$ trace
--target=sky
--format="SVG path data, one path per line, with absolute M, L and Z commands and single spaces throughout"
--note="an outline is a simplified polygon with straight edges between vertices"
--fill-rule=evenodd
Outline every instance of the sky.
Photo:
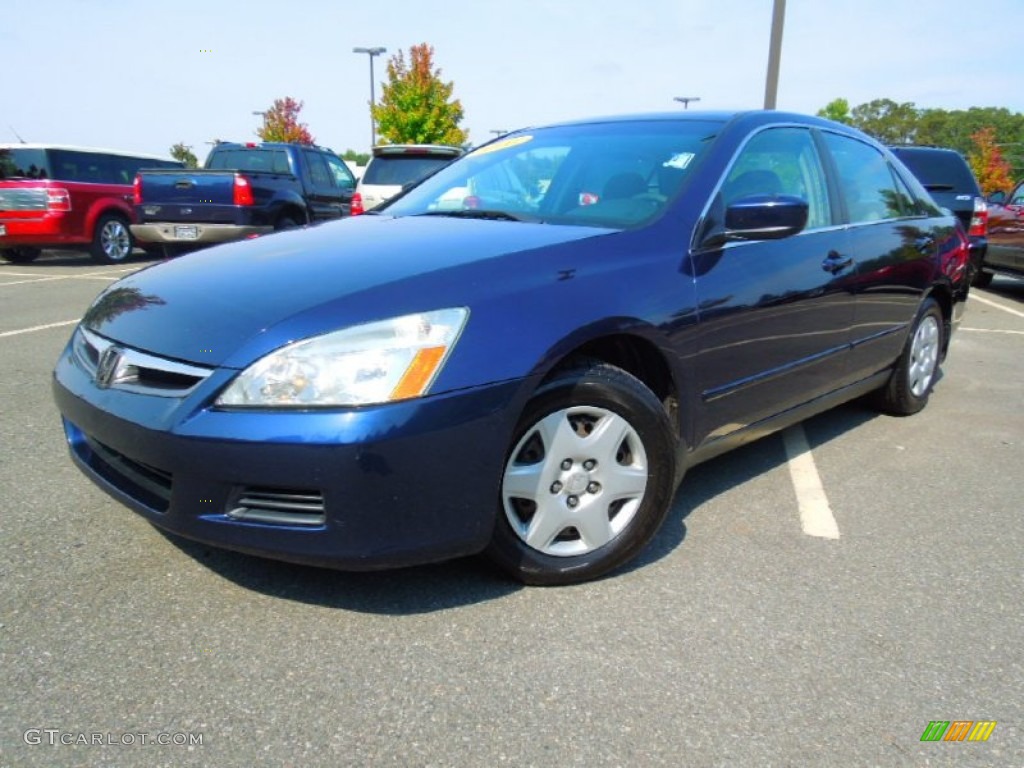
M 184 142 L 203 160 L 213 139 L 252 141 L 262 118 L 252 115 L 287 95 L 305 103 L 300 116 L 320 146 L 366 153 L 370 145 L 370 59 L 352 48 L 384 46 L 388 52 L 374 61 L 377 94 L 386 78 L 386 58 L 424 42 L 434 46 L 434 62 L 463 105 L 471 143 L 481 143 L 500 131 L 590 116 L 683 109 L 674 97 L 700 97 L 688 109 L 757 109 L 763 106 L 773 0 L 465 0 L 455 3 L 427 3 L 414 0 L 307 0 L 293 3 L 263 0 L 0 0 L 0 143 L 18 141 L 59 143 L 166 155 L 173 143 Z M 878 98 L 949 110 L 989 105 L 1024 113 L 1024 71 L 1018 66 L 1020 34 L 1024 27 L 1024 0 L 988 0 L 972 6 L 962 0 L 787 0 L 777 103 L 779 110 L 813 113 L 840 96 L 854 106 Z

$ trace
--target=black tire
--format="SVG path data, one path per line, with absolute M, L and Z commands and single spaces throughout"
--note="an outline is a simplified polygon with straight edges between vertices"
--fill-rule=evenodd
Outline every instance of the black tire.
M 24 246 L 20 247 L 8 248 L 0 250 L 0 257 L 11 263 L 21 264 L 25 263 L 29 263 L 37 259 L 41 253 L 41 249 L 33 247 Z
M 993 273 L 979 268 L 976 272 L 972 281 L 972 286 L 982 288 L 987 287 L 992 282 L 994 275 Z
M 115 264 L 122 263 L 131 257 L 134 247 L 134 239 L 127 220 L 121 216 L 114 214 L 103 214 L 96 223 L 93 240 L 90 250 L 91 257 L 96 262 L 102 264 Z
M 284 215 L 275 222 L 274 229 L 276 231 L 280 231 L 297 228 L 301 225 L 290 216 Z
M 933 387 L 938 377 L 940 362 L 944 347 L 943 335 L 945 324 L 941 310 L 935 301 L 929 297 L 921 306 L 896 365 L 886 385 L 876 392 L 875 404 L 881 411 L 900 416 L 910 415 L 920 411 L 926 406 Z
M 498 520 L 486 556 L 504 571 L 524 583 L 536 585 L 566 585 L 594 579 L 629 561 L 647 545 L 662 523 L 670 507 L 675 489 L 675 439 L 667 414 L 656 396 L 637 379 L 612 365 L 594 362 L 556 374 L 541 386 L 524 409 L 507 455 L 498 504 Z

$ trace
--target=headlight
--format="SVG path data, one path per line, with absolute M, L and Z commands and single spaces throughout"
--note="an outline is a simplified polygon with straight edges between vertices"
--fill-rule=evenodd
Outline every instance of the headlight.
M 341 406 L 376 404 L 422 396 L 437 376 L 460 334 L 469 314 L 467 308 L 453 308 L 403 316 L 353 327 L 289 344 L 260 359 L 237 376 L 217 400 L 218 405 L 232 406 L 293 407 Z

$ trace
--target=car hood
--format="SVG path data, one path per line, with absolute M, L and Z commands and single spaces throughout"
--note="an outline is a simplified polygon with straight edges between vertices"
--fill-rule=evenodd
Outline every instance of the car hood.
M 359 323 L 437 307 L 431 303 L 429 294 L 441 277 L 446 285 L 459 280 L 458 269 L 514 254 L 608 234 L 615 230 L 429 216 L 395 218 L 371 214 L 195 252 L 140 271 L 117 282 L 101 294 L 83 318 L 84 326 L 115 342 L 161 356 L 202 365 L 239 367 L 290 341 Z M 472 303 L 473 281 L 479 278 L 479 268 L 466 286 L 464 305 Z

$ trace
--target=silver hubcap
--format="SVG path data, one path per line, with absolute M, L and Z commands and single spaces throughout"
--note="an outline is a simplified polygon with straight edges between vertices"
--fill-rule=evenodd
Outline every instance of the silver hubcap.
M 641 440 L 635 429 L 619 414 L 597 407 L 579 406 L 560 410 L 545 417 L 528 430 L 517 444 L 505 469 L 502 487 L 503 508 L 511 527 L 528 546 L 547 555 L 574 556 L 586 554 L 610 542 L 630 524 L 642 502 L 648 481 L 648 460 Z
M 926 393 L 934 375 L 938 361 L 940 332 L 938 323 L 934 316 L 928 315 L 922 321 L 915 333 L 911 346 L 908 370 L 908 382 L 911 393 L 916 397 L 921 397 Z
M 102 250 L 111 260 L 119 260 L 128 256 L 130 251 L 130 239 L 128 231 L 120 221 L 109 221 L 104 226 L 100 234 Z

